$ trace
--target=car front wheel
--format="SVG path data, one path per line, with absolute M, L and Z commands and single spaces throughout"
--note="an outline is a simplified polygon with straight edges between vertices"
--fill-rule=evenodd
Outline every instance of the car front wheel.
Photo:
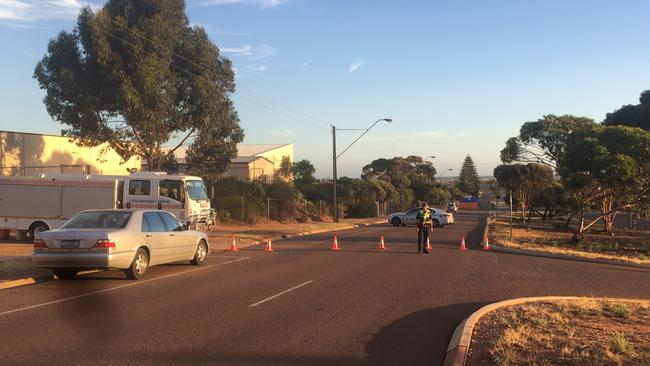
M 208 253 L 208 249 L 207 245 L 204 240 L 201 240 L 197 246 L 197 249 L 193 259 L 191 261 L 192 264 L 196 265 L 200 265 L 204 262 L 206 258 Z
M 437 219 L 433 219 L 432 222 L 433 227 L 436 228 L 440 227 L 440 223 Z
M 395 226 L 400 226 L 401 224 L 401 219 L 398 217 L 394 217 L 391 221 L 392 225 Z
M 137 251 L 135 256 L 132 262 L 130 267 L 125 271 L 126 275 L 129 279 L 141 279 L 147 271 L 149 263 L 149 257 L 146 250 L 140 247 Z

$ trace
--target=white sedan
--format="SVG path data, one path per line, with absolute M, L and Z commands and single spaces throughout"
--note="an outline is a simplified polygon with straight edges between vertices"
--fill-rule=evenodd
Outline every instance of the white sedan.
M 414 225 L 416 224 L 416 218 L 419 208 L 414 208 L 404 212 L 399 212 L 390 214 L 388 220 L 389 223 L 395 226 Z M 445 211 L 435 208 L 428 208 L 431 212 L 433 224 L 433 227 L 442 227 L 446 225 L 454 223 L 454 218 L 453 214 L 444 212 Z
M 57 229 L 38 233 L 35 237 L 32 258 L 34 266 L 51 269 L 59 279 L 73 278 L 79 270 L 90 269 L 123 269 L 129 279 L 142 279 L 149 266 L 187 260 L 196 265 L 202 264 L 208 253 L 208 242 L 206 233 L 190 230 L 185 230 L 176 218 L 169 212 L 158 210 L 91 210 L 80 212 Z

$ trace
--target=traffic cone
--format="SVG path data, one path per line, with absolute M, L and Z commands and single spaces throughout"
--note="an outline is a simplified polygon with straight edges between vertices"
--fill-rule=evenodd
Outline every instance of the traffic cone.
M 487 235 L 486 235 L 484 239 L 483 246 L 482 250 L 486 251 L 490 250 L 489 241 Z
M 271 238 L 268 238 L 267 240 L 267 244 L 264 250 L 266 252 L 273 252 L 272 246 L 272 242 Z
M 461 251 L 465 251 L 467 249 L 466 246 L 465 239 L 466 238 L 462 237 L 460 245 L 460 249 Z
M 339 247 L 336 235 L 333 238 L 333 242 L 331 248 L 331 250 L 337 251 L 340 250 L 340 247 Z
M 379 250 L 383 251 L 386 250 L 385 244 L 384 242 L 384 238 L 382 235 L 380 238 Z
M 236 245 L 236 241 L 234 237 L 232 239 L 232 243 L 229 250 L 234 252 L 239 250 Z
M 429 237 L 427 237 L 427 245 L 426 249 L 428 250 L 432 250 L 432 247 L 431 246 Z

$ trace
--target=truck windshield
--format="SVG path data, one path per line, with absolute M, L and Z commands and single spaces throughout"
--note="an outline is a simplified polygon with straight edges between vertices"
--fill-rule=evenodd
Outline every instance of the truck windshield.
M 206 200 L 208 199 L 205 187 L 203 181 L 199 180 L 187 180 L 186 185 L 189 197 L 195 201 Z
M 89 211 L 79 213 L 63 224 L 60 228 L 63 229 L 121 229 L 125 227 L 128 222 L 132 212 L 118 211 Z

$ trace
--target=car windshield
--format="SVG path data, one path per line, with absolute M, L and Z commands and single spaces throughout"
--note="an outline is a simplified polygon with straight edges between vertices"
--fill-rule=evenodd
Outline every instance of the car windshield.
M 199 180 L 187 180 L 186 185 L 187 189 L 190 199 L 197 201 L 202 200 L 206 200 L 208 199 L 205 187 L 203 181 Z
M 121 229 L 126 226 L 131 216 L 131 212 L 119 211 L 90 211 L 86 212 L 82 212 L 76 215 L 61 226 L 60 229 Z

